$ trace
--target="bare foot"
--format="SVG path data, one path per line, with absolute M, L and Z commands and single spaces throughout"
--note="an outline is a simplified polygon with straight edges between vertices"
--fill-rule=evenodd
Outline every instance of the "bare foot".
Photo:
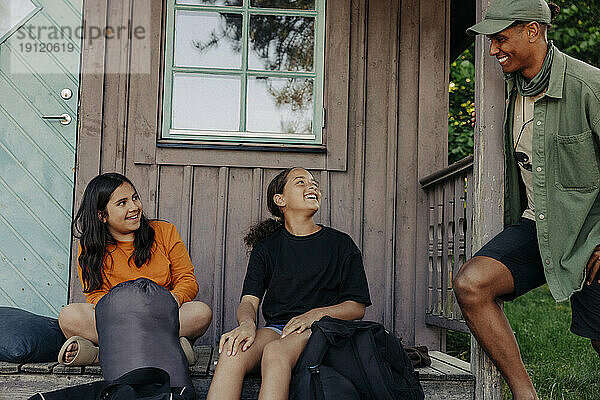
M 64 354 L 64 360 L 65 364 L 67 364 L 71 362 L 76 356 L 78 352 L 79 348 L 78 347 L 78 343 L 74 340 L 67 348 Z M 98 364 L 99 362 L 98 356 L 97 355 L 92 364 Z
M 76 342 L 72 342 L 67 348 L 67 349 L 64 355 L 64 362 L 68 364 L 69 363 L 74 359 L 77 354 L 78 350 L 78 343 Z

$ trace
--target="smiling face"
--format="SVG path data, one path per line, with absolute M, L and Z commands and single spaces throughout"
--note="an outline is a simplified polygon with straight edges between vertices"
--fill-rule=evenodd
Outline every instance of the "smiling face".
M 100 219 L 108 225 L 108 229 L 112 236 L 117 240 L 126 241 L 134 239 L 134 233 L 140 226 L 140 222 L 142 214 L 142 203 L 137 193 L 131 184 L 125 182 L 114 190 L 108 202 L 104 213 L 99 214 Z
M 308 211 L 312 216 L 319 210 L 321 201 L 321 193 L 319 189 L 319 184 L 309 172 L 301 168 L 296 168 L 289 173 L 287 177 L 287 181 L 281 194 L 274 195 L 275 204 L 283 209 L 284 213 L 296 211 Z
M 535 48 L 532 45 L 531 28 L 527 25 L 516 25 L 508 28 L 494 35 L 489 35 L 490 45 L 489 54 L 497 59 L 504 73 L 511 73 L 519 71 L 526 77 L 533 71 L 529 70 L 537 68 L 534 61 L 538 61 L 532 56 Z M 534 71 L 533 76 L 539 71 Z

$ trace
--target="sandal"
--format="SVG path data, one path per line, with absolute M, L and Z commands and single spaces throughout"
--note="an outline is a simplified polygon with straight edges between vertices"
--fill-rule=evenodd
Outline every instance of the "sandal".
M 67 366 L 84 366 L 98 364 L 97 357 L 98 359 L 98 347 L 96 346 L 89 340 L 79 336 L 73 336 L 66 341 L 61 348 L 58 355 L 58 360 L 59 364 Z M 74 358 L 69 362 L 65 362 L 64 357 L 68 347 L 75 342 L 78 344 L 78 349 Z
M 195 364 L 196 360 L 195 354 L 192 346 L 189 341 L 186 337 L 180 337 L 179 340 L 184 353 L 188 362 L 188 365 L 191 366 Z

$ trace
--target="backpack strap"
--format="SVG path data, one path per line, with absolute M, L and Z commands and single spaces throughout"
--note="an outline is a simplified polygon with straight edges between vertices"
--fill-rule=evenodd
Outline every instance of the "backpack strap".
M 313 324 L 312 334 L 311 335 L 305 349 L 312 349 L 303 353 L 303 365 L 309 368 L 309 369 L 314 366 L 320 366 L 326 353 L 331 345 L 331 343 L 319 327 Z M 318 348 L 318 351 L 313 350 Z
M 312 400 L 325 400 L 323 387 L 320 374 L 320 368 L 323 360 L 331 344 L 321 329 L 313 324 L 312 332 L 302 357 L 302 368 L 306 368 L 310 374 L 310 392 Z
M 361 386 L 368 391 L 371 399 L 394 400 L 393 394 L 389 391 L 380 362 L 383 358 L 381 354 L 377 351 L 377 347 L 373 335 L 373 329 L 377 329 L 377 327 L 368 327 L 365 329 L 357 330 L 357 333 L 350 339 L 355 352 L 355 357 L 364 382 Z
M 307 367 L 310 373 L 310 395 L 313 400 L 325 400 L 324 395 L 324 391 L 321 380 L 320 375 L 320 365 L 316 365 Z

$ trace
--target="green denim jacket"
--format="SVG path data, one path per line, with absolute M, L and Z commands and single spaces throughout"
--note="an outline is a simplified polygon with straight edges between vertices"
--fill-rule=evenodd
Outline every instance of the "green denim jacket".
M 600 70 L 566 55 L 555 49 L 548 90 L 542 98 L 535 103 L 532 154 L 533 189 L 538 243 L 546 278 L 551 292 L 556 301 L 564 301 L 583 287 L 586 265 L 595 246 L 600 243 Z M 513 153 L 512 118 L 517 93 L 513 77 L 506 80 L 507 97 L 504 126 L 505 187 L 504 222 L 506 226 L 518 222 L 527 203 L 524 189 Z

